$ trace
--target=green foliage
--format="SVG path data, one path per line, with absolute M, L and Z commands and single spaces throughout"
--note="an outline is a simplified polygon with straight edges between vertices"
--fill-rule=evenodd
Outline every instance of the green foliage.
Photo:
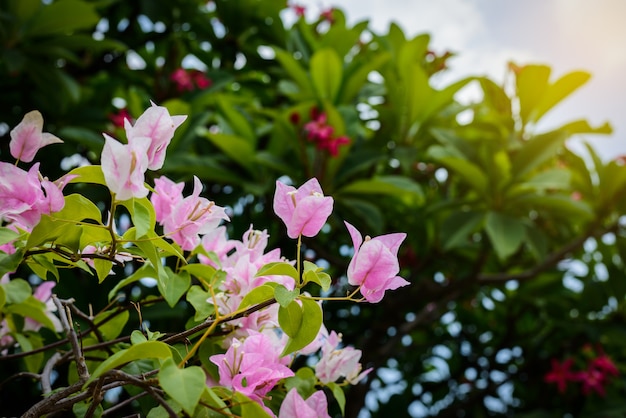
M 300 19 L 290 28 L 280 18 L 285 1 L 179 0 L 164 2 L 0 0 L 0 122 L 13 128 L 27 110 L 41 109 L 49 130 L 66 142 L 38 155 L 47 177 L 60 178 L 59 160 L 74 153 L 93 164 L 71 170 L 63 210 L 43 218 L 30 233 L 0 226 L 0 245 L 15 243 L 16 254 L 0 253 L 0 276 L 16 272 L 10 281 L 0 284 L 0 316 L 24 353 L 24 370 L 39 374 L 55 351 L 37 351 L 59 338 L 45 305 L 32 295 L 31 275 L 58 281 L 55 292 L 93 314 L 73 318 L 86 355 L 90 383 L 119 372 L 157 377 L 175 414 L 216 417 L 231 413 L 254 418 L 267 413 L 245 396 L 206 388 L 198 363 L 210 374 L 209 356 L 219 351 L 197 326 L 219 323 L 213 290 L 225 279 L 224 266 L 195 263 L 196 258 L 219 259 L 214 253 L 186 252 L 155 229 L 156 214 L 148 199 L 129 199 L 113 208 L 98 159 L 103 143 L 101 131 L 122 139 L 123 130 L 105 117 L 126 108 L 135 119 L 151 100 L 189 118 L 177 131 L 168 149 L 164 167 L 156 173 L 183 182 L 196 175 L 207 185 L 202 194 L 234 211 L 228 235 L 239 238 L 252 224 L 269 228 L 271 246 L 289 251 L 293 246 L 270 208 L 275 180 L 282 177 L 297 185 L 317 176 L 325 193 L 335 198 L 335 212 L 321 235 L 303 242 L 305 259 L 300 267 L 286 262 L 266 264 L 253 274 L 271 281 L 250 291 L 237 306 L 238 314 L 249 314 L 257 307 L 277 303 L 280 325 L 290 341 L 283 354 L 295 353 L 312 342 L 322 324 L 343 334 L 344 343 L 363 348 L 362 364 L 375 368 L 365 381 L 345 392 L 342 384 L 328 384 L 337 412 L 353 418 L 365 407 L 372 416 L 405 416 L 412 402 L 434 415 L 488 416 L 495 402 L 512 416 L 617 416 L 624 410 L 623 375 L 607 387 L 606 398 L 583 394 L 572 384 L 564 394 L 544 380 L 553 359 L 576 358 L 580 363 L 584 345 L 601 346 L 624 373 L 626 362 L 624 339 L 626 170 L 623 158 L 604 162 L 593 149 L 593 135 L 612 133 L 610 125 L 576 120 L 544 132 L 539 127 L 547 114 L 590 80 L 583 70 L 555 76 L 548 65 L 508 65 L 506 86 L 486 77 L 468 77 L 436 88 L 432 78 L 447 68 L 451 54 L 432 52 L 428 34 L 409 37 L 394 23 L 384 33 L 375 33 L 366 21 L 348 25 L 341 9 L 333 9 L 333 23 Z M 307 292 L 345 298 L 349 239 L 342 220 L 346 219 L 371 236 L 404 230 L 409 236 L 400 251 L 400 274 L 412 283 L 375 305 L 319 305 Z M 24 413 L 19 407 L 41 400 L 23 380 L 0 388 L 0 410 L 10 416 Z M 175 70 L 194 61 L 211 83 L 207 88 L 179 89 L 171 77 Z M 311 136 L 310 124 L 323 113 L 335 139 L 344 136 L 350 140 L 332 153 Z M 310 367 L 303 367 L 283 383 L 306 397 L 320 387 Z M 166 339 L 189 328 L 195 333 L 184 336 L 194 344 L 203 337 L 200 362 L 177 367 L 190 348 Z M 144 399 L 123 411 L 155 417 L 170 416 L 162 404 Z M 458 103 L 456 94 L 472 83 L 484 96 L 473 103 Z M 583 156 L 568 150 L 568 142 L 583 135 L 589 145 Z M 80 402 L 72 407 L 75 415 L 101 414 L 103 409 Z M 27 317 L 43 325 L 42 331 L 23 330 Z M 0 158 L 9 161 L 8 138 L 1 138 Z M 79 382 L 79 371 L 71 365 L 69 383 Z M 125 270 L 111 255 L 130 257 Z M 136 395 L 142 386 L 126 389 L 121 399 Z M 18 371 L 3 366 L 0 381 Z M 128 65 L 129 57 L 138 57 L 141 70 Z M 277 282 L 294 279 L 293 292 Z M 391 369 L 396 377 L 392 383 L 380 369 Z M 110 225 L 110 210 L 119 228 Z M 376 402 L 364 404 L 366 393 Z

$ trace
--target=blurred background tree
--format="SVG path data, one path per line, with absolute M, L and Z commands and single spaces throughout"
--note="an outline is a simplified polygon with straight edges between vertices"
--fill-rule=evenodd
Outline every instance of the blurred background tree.
M 334 294 L 344 294 L 350 241 L 341 220 L 347 219 L 371 235 L 405 230 L 409 235 L 401 251 L 402 276 L 413 283 L 375 305 L 327 305 L 328 327 L 343 333 L 345 342 L 363 350 L 365 367 L 375 367 L 375 373 L 348 392 L 346 416 L 565 416 L 623 416 L 626 411 L 625 391 L 626 339 L 625 317 L 626 173 L 625 160 L 601 161 L 590 144 L 584 157 L 568 150 L 567 140 L 578 134 L 611 134 L 610 125 L 592 126 L 580 119 L 546 132 L 535 128 L 542 117 L 590 79 L 585 71 L 553 76 L 549 66 L 510 64 L 504 86 L 478 75 L 435 89 L 432 79 L 447 68 L 451 53 L 429 50 L 429 34 L 409 38 L 393 23 L 386 33 L 374 33 L 365 21 L 349 26 L 340 8 L 327 9 L 314 21 L 306 21 L 298 6 L 287 7 L 284 0 L 172 0 L 166 1 L 0 0 L 0 158 L 8 157 L 8 131 L 32 108 L 42 111 L 48 130 L 66 141 L 43 155 L 42 171 L 54 175 L 78 164 L 97 163 L 105 131 L 121 139 L 123 119 L 136 117 L 153 101 L 189 118 L 173 139 L 162 173 L 180 182 L 196 174 L 206 185 L 205 194 L 237 215 L 227 228 L 237 238 L 251 225 L 270 229 L 272 247 L 293 248 L 270 205 L 277 178 L 299 185 L 314 175 L 335 201 L 335 213 L 316 243 L 305 242 L 306 256 L 328 266 L 334 280 Z M 61 296 L 94 295 L 94 299 L 77 302 L 105 306 L 106 294 L 89 275 L 64 277 L 57 288 Z M 16 414 L 33 399 L 21 384 L 0 390 L 0 410 Z M 182 329 L 185 317 L 146 310 L 144 317 L 161 330 Z M 480 88 L 483 98 L 467 105 L 457 102 L 457 93 L 471 84 Z M 152 291 L 138 283 L 127 290 L 129 299 L 139 299 Z M 15 371 L 8 367 L 0 371 L 0 381 Z M 285 25 L 285 13 L 297 17 L 293 25 Z M 101 190 L 83 189 L 83 193 L 97 195 Z M 180 312 L 192 312 L 182 302 Z

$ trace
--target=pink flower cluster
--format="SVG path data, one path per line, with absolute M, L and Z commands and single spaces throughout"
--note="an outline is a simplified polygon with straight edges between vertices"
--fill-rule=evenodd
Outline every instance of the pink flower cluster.
M 269 391 L 285 378 L 293 376 L 293 372 L 286 366 L 292 362 L 294 355 L 280 357 L 288 338 L 280 331 L 278 319 L 278 304 L 267 308 L 228 323 L 229 336 L 222 341 L 227 353 L 211 356 L 210 360 L 218 366 L 219 385 L 244 394 L 264 407 L 270 416 L 275 416 L 263 403 Z M 228 239 L 225 228 L 221 226 L 203 236 L 201 243 L 204 249 L 217 256 L 217 265 L 214 258 L 200 257 L 201 262 L 213 265 L 226 273 L 226 277 L 219 286 L 215 295 L 207 299 L 207 303 L 215 304 L 221 314 L 233 313 L 239 306 L 244 296 L 254 289 L 269 282 L 280 284 L 293 291 L 295 284 L 293 278 L 286 276 L 256 276 L 259 269 L 268 263 L 283 261 L 279 249 L 266 251 L 269 236 L 266 231 L 254 230 L 252 225 L 239 241 Z M 356 385 L 369 371 L 361 372 L 360 358 L 362 352 L 351 347 L 340 348 L 341 338 L 334 331 L 330 333 L 322 326 L 316 340 L 301 350 L 299 354 L 311 354 L 321 350 L 320 359 L 315 369 L 316 376 L 323 384 L 340 381 Z M 305 400 L 295 390 L 283 401 L 278 418 L 292 417 L 291 412 L 296 408 L 304 415 L 294 415 L 305 417 L 327 417 L 327 404 L 325 395 L 320 391 Z
M 151 197 L 151 201 L 155 208 L 156 219 L 163 227 L 164 233 L 185 250 L 192 250 L 200 244 L 200 236 L 214 231 L 222 220 L 229 220 L 223 208 L 205 198 L 200 196 L 202 185 L 199 179 L 194 176 L 194 188 L 191 196 L 183 197 L 182 193 L 185 183 L 176 183 L 164 176 L 155 180 L 154 192 Z
M 263 401 L 279 381 L 294 374 L 286 367 L 297 355 L 318 353 L 319 360 L 314 367 L 316 379 L 323 385 L 335 382 L 357 385 L 372 369 L 363 370 L 360 361 L 362 351 L 341 345 L 341 336 L 322 327 L 314 341 L 298 352 L 281 358 L 280 354 L 287 343 L 287 336 L 280 332 L 278 317 L 278 304 L 227 323 L 229 335 L 223 342 L 226 353 L 212 356 L 211 361 L 218 366 L 219 384 L 250 397 L 265 408 Z M 236 311 L 244 296 L 254 289 L 269 282 L 277 283 L 292 291 L 295 287 L 294 279 L 287 276 L 257 276 L 259 269 L 268 263 L 284 261 L 278 249 L 266 252 L 268 232 L 255 230 L 251 226 L 240 241 L 227 238 L 225 227 L 218 227 L 207 233 L 201 239 L 202 248 L 217 257 L 199 257 L 202 262 L 213 265 L 226 273 L 226 277 L 207 301 L 215 306 L 222 315 Z M 355 254 L 348 272 L 350 283 L 360 288 L 364 301 L 379 302 L 386 291 L 409 284 L 398 275 L 397 251 L 406 234 L 394 234 L 363 240 L 355 228 L 347 224 L 355 244 Z M 289 237 L 296 238 L 302 235 L 311 237 L 318 234 L 332 212 L 333 198 L 324 195 L 318 180 L 311 179 L 297 189 L 278 182 L 274 198 L 274 210 L 286 225 Z M 305 400 L 294 390 L 286 398 L 279 412 L 279 417 L 288 417 L 296 409 L 305 417 L 327 417 L 325 394 L 318 392 Z M 163 192 L 163 202 L 154 201 L 157 217 L 162 217 L 172 205 Z M 167 187 L 179 194 L 183 185 L 170 182 Z M 160 191 L 162 180 L 157 179 L 155 190 Z
M 152 103 L 152 107 L 148 108 L 137 120 L 133 126 L 128 119 L 123 120 L 128 143 L 124 145 L 108 135 L 104 133 L 105 143 L 101 157 L 101 164 L 106 184 L 115 195 L 117 200 L 123 201 L 132 198 L 142 198 L 147 196 L 149 190 L 144 186 L 145 173 L 148 169 L 157 170 L 163 166 L 167 148 L 174 134 L 175 129 L 185 120 L 187 116 L 170 116 L 167 109 Z
M 349 283 L 354 286 L 358 286 L 365 300 L 371 303 L 377 303 L 382 299 L 386 290 L 394 290 L 410 283 L 398 275 L 399 271 L 398 250 L 406 235 L 405 233 L 388 234 L 373 238 L 366 236 L 365 241 L 359 231 L 349 223 L 345 223 L 354 244 L 354 255 L 349 265 L 347 274 Z M 314 178 L 305 183 L 298 189 L 278 182 L 274 198 L 274 208 L 275 212 L 287 226 L 287 233 L 290 238 L 296 238 L 300 235 L 311 237 L 317 235 L 332 212 L 333 206 L 333 198 L 324 196 L 319 182 Z
M 294 263 L 283 258 L 279 249 L 267 250 L 269 233 L 250 228 L 240 240 L 229 239 L 222 221 L 229 220 L 224 209 L 201 195 L 203 184 L 195 176 L 192 194 L 184 195 L 185 185 L 163 176 L 154 180 L 154 190 L 150 197 L 156 217 L 166 236 L 186 251 L 198 250 L 200 262 L 211 265 L 225 273 L 206 301 L 223 315 L 237 311 L 244 297 L 254 290 L 268 283 L 294 291 L 298 282 L 292 276 L 258 275 L 259 270 L 268 263 L 279 262 Z M 322 326 L 313 342 L 295 353 L 281 357 L 289 338 L 280 330 L 277 303 L 268 307 L 224 324 L 229 334 L 223 341 L 224 354 L 212 355 L 210 359 L 218 368 L 219 384 L 247 396 L 259 404 L 273 417 L 273 412 L 263 404 L 269 392 L 284 379 L 295 375 L 289 367 L 295 356 L 319 353 L 314 375 L 321 385 L 337 382 L 357 385 L 372 369 L 362 371 L 360 350 L 342 346 L 340 335 Z M 163 165 L 167 148 L 177 128 L 187 116 L 170 116 L 168 109 L 153 104 L 133 124 L 124 116 L 123 125 L 128 141 L 125 145 L 106 134 L 101 159 L 101 166 L 105 182 L 116 201 L 148 197 L 149 191 L 144 183 L 146 170 L 159 170 Z M 41 177 L 36 163 L 27 173 L 15 165 L 0 163 L 0 221 L 7 222 L 11 228 L 28 230 L 38 223 L 42 214 L 60 210 L 64 206 L 63 179 L 58 186 Z M 362 297 L 354 301 L 380 302 L 386 291 L 410 284 L 399 276 L 398 249 L 407 234 L 391 234 L 364 239 L 355 227 L 346 223 L 355 248 L 347 273 L 349 284 L 357 287 L 350 298 L 360 291 Z M 285 223 L 289 238 L 314 237 L 322 230 L 333 210 L 333 197 L 324 196 L 320 183 L 314 177 L 298 188 L 277 181 L 273 202 L 275 214 Z M 40 116 L 30 114 L 11 133 L 11 153 L 16 158 L 29 163 L 39 148 L 59 140 L 42 132 Z M 320 390 L 305 399 L 294 389 L 287 394 L 277 417 L 328 417 L 326 396 Z M 333 128 L 325 125 L 326 116 L 322 114 L 316 120 L 317 126 L 307 128 L 319 144 L 334 140 L 334 145 L 324 145 L 334 156 L 341 140 L 332 138 Z M 45 282 L 35 291 L 35 297 L 45 302 L 49 300 L 53 282 Z M 10 344 L 8 324 L 0 323 L 1 345 Z M 109 248 L 92 245 L 83 249 L 83 254 L 103 254 Z M 119 262 L 128 261 L 130 254 L 118 252 L 115 256 Z M 26 321 L 28 329 L 37 330 L 38 324 Z
M 320 150 L 327 150 L 331 156 L 336 157 L 339 153 L 339 146 L 350 144 L 350 140 L 347 136 L 334 137 L 334 127 L 327 123 L 327 114 L 323 112 L 318 112 L 315 108 L 311 111 L 313 120 L 305 124 L 304 129 L 307 134 L 307 139 L 315 144 L 316 148 Z
M 39 170 L 39 163 L 35 163 L 28 171 L 7 162 L 0 162 L 0 218 L 0 224 L 4 223 L 10 228 L 16 231 L 20 229 L 30 232 L 39 221 L 43 214 L 49 214 L 61 210 L 65 203 L 62 190 L 68 180 L 67 176 L 53 182 L 42 176 Z M 9 145 L 10 153 L 16 160 L 28 163 L 32 162 L 38 150 L 47 145 L 62 142 L 59 138 L 49 133 L 43 132 L 43 117 L 38 111 L 33 111 L 26 114 L 23 119 L 10 133 L 11 140 Z M 14 250 L 11 244 L 4 244 L 0 249 L 11 254 Z
M 545 382 L 556 384 L 558 391 L 562 394 L 566 392 L 569 383 L 579 383 L 582 385 L 581 390 L 583 395 L 589 395 L 594 392 L 603 397 L 606 395 L 606 388 L 613 378 L 619 375 L 619 371 L 611 359 L 600 348 L 598 356 L 594 354 L 592 349 L 588 348 L 583 351 L 592 356 L 586 361 L 586 368 L 576 371 L 571 369 L 574 364 L 574 358 L 568 358 L 561 363 L 556 359 L 551 360 L 551 370 L 544 377 Z
M 179 92 L 199 90 L 203 90 L 208 88 L 212 85 L 212 81 L 201 71 L 197 70 L 190 70 L 182 68 L 178 68 L 170 75 L 170 79 L 175 83 L 176 87 Z

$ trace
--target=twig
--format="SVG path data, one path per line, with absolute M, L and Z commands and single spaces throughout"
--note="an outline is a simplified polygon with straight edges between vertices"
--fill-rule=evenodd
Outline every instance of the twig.
M 130 397 L 103 411 L 101 415 L 102 416 L 106 416 L 113 413 L 131 403 L 136 400 L 148 395 L 148 394 L 147 390 L 136 395 Z
M 116 377 L 119 381 L 125 381 L 134 385 L 140 387 L 144 388 L 148 393 L 151 396 L 166 410 L 170 418 L 177 418 L 178 415 L 165 400 L 150 383 L 150 382 L 140 379 L 135 376 L 126 373 L 120 370 L 111 370 L 104 375 Z
M 162 339 L 161 341 L 170 344 L 184 339 L 213 325 L 214 320 L 206 320 L 206 321 L 188 330 L 167 337 Z M 246 310 L 223 321 L 223 322 L 227 322 L 241 318 L 249 315 L 255 312 L 265 308 L 277 302 L 274 298 L 273 298 L 266 301 L 253 306 Z
M 52 391 L 51 384 L 51 374 L 54 368 L 59 361 L 63 357 L 60 352 L 55 352 L 46 363 L 44 367 L 41 375 L 41 379 L 42 393 L 45 395 Z
M 25 372 L 20 372 L 10 376 L 1 382 L 0 383 L 0 390 L 8 383 L 13 380 L 24 377 L 33 378 L 31 379 L 39 380 L 41 379 L 41 375 L 35 373 Z
M 615 224 L 596 232 L 591 232 L 575 239 L 547 257 L 540 263 L 524 271 L 517 273 L 505 273 L 479 274 L 477 277 L 477 282 L 483 284 L 501 284 L 513 280 L 522 281 L 531 279 L 535 277 L 543 271 L 555 265 L 565 257 L 569 253 L 583 245 L 585 241 L 591 237 L 600 236 L 617 229 L 619 225 Z
M 61 322 L 72 348 L 77 367 L 77 370 L 79 378 L 82 383 L 86 382 L 89 378 L 89 374 L 83 354 L 79 344 L 78 338 L 75 331 L 68 318 L 71 314 L 67 304 L 65 307 L 54 293 L 51 298 L 58 310 Z

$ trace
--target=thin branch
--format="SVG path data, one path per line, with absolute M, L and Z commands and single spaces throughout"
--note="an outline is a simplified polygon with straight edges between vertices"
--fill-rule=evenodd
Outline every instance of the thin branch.
M 119 380 L 123 380 L 136 386 L 144 388 L 167 412 L 170 418 L 177 418 L 178 415 L 165 400 L 149 382 L 145 380 L 140 379 L 135 376 L 126 373 L 120 370 L 112 370 L 108 372 L 107 371 L 106 375 L 114 377 Z
M 178 341 L 183 340 L 192 335 L 208 328 L 213 325 L 214 321 L 209 319 L 204 322 L 188 330 L 167 337 L 162 339 L 161 341 L 170 344 Z M 223 322 L 227 322 L 241 318 L 249 315 L 255 312 L 265 308 L 277 302 L 274 298 L 273 298 L 266 301 L 250 307 L 246 310 L 223 321 Z
M 39 380 L 41 379 L 41 375 L 35 373 L 25 372 L 20 372 L 10 376 L 1 382 L 0 383 L 0 390 L 7 384 L 13 380 L 24 377 L 33 378 L 31 379 Z
M 540 273 L 554 266 L 568 254 L 582 246 L 589 237 L 600 236 L 617 229 L 619 225 L 615 224 L 609 227 L 595 233 L 591 232 L 575 239 L 558 250 L 548 256 L 540 263 L 524 271 L 516 273 L 505 273 L 507 272 L 480 274 L 477 277 L 477 282 L 483 284 L 501 284 L 512 280 L 523 281 L 531 279 L 535 277 Z
M 107 409 L 102 412 L 101 416 L 106 416 L 115 412 L 119 409 L 123 408 L 127 405 L 149 394 L 147 391 L 145 391 L 130 397 L 129 398 L 119 402 L 113 406 Z
M 52 299 L 58 311 L 61 322 L 71 346 L 77 366 L 77 370 L 80 381 L 84 383 L 89 379 L 89 373 L 86 364 L 85 359 L 80 346 L 77 335 L 68 317 L 71 315 L 68 305 L 74 301 L 72 300 L 65 302 L 69 304 L 64 306 L 55 294 L 53 294 Z
M 44 367 L 41 375 L 41 379 L 42 393 L 45 395 L 52 391 L 51 384 L 51 374 L 54 368 L 58 362 L 62 359 L 63 355 L 59 352 L 55 352 L 46 363 Z

